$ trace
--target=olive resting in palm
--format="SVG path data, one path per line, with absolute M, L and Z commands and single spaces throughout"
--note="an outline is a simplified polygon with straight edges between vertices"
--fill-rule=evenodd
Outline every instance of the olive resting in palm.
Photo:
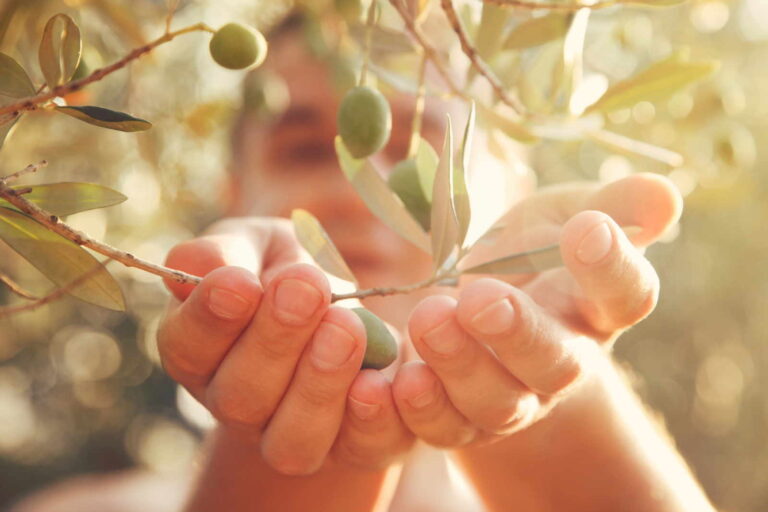
M 390 365 L 397 357 L 398 350 L 396 341 L 392 334 L 381 319 L 371 312 L 364 308 L 352 308 L 351 310 L 359 317 L 365 326 L 367 341 L 365 353 L 361 368 L 383 369 Z

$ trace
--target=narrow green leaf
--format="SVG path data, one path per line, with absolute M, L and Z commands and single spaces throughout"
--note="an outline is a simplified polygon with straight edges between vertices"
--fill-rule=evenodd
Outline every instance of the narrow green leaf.
M 431 239 L 433 262 L 436 271 L 443 265 L 453 252 L 457 245 L 459 236 L 459 226 L 452 198 L 454 186 L 453 153 L 453 136 L 451 120 L 449 115 L 443 149 L 434 182 L 431 215 Z
M 439 160 L 437 153 L 429 142 L 422 137 L 419 143 L 416 155 L 416 161 L 420 184 L 425 197 L 431 204 L 435 175 Z
M 24 198 L 56 216 L 64 216 L 84 211 L 112 206 L 124 201 L 128 198 L 119 192 L 104 186 L 88 183 L 64 182 L 62 183 L 44 184 L 32 186 L 32 191 L 24 194 Z M 14 207 L 0 198 L 0 206 L 8 208 Z M 19 186 L 14 189 L 26 189 L 28 186 Z
M 22 116 L 18 116 L 10 121 L 0 126 L 0 148 L 1 150 L 6 140 L 16 123 Z
M 559 243 L 542 248 L 515 254 L 493 260 L 462 270 L 462 274 L 504 274 L 527 273 L 539 272 L 564 265 L 560 253 Z
M 564 37 L 568 30 L 570 23 L 571 13 L 561 13 L 557 12 L 530 19 L 518 25 L 509 35 L 503 44 L 503 48 L 509 50 L 519 50 L 538 46 L 555 40 Z
M 24 214 L 5 208 L 0 208 L 0 238 L 59 287 L 66 287 L 88 272 L 92 272 L 100 263 L 92 255 L 76 244 L 49 230 Z M 103 267 L 90 278 L 74 287 L 69 293 L 78 299 L 110 309 L 120 311 L 125 311 L 125 304 L 122 292 L 117 281 Z
M 678 91 L 709 76 L 718 69 L 719 63 L 712 61 L 689 62 L 686 52 L 678 52 L 667 58 L 651 65 L 643 71 L 628 79 L 617 83 L 610 87 L 600 99 L 586 109 L 585 113 L 598 111 L 603 113 L 618 109 L 631 107 L 641 101 L 653 101 L 674 95 Z
M 492 58 L 500 49 L 504 31 L 509 20 L 513 13 L 513 9 L 506 9 L 502 7 L 488 3 L 483 3 L 480 22 L 476 32 L 475 42 L 475 46 L 478 53 L 483 59 L 488 60 Z
M 624 3 L 629 4 L 657 7 L 663 7 L 677 5 L 685 2 L 687 0 L 624 0 Z
M 474 100 L 471 104 L 470 112 L 465 129 L 457 165 L 454 166 L 452 194 L 452 199 L 458 224 L 458 237 L 457 244 L 460 248 L 463 244 L 470 225 L 471 218 L 471 210 L 469 196 L 466 184 L 466 173 L 468 172 L 475 121 L 476 110 Z
M 0 105 L 8 103 L 7 99 L 1 97 L 14 98 L 22 98 L 34 95 L 36 91 L 29 77 L 23 68 L 11 57 L 4 53 L 0 53 Z
M 481 104 L 480 107 L 480 115 L 484 123 L 492 128 L 496 128 L 507 136 L 515 140 L 528 144 L 533 144 L 540 139 L 524 126 L 508 118 Z
M 57 111 L 93 125 L 120 131 L 131 132 L 148 130 L 152 126 L 150 122 L 129 115 L 124 113 L 94 106 L 57 106 Z
M 672 167 L 676 167 L 680 166 L 684 163 L 684 159 L 682 155 L 668 149 L 653 145 L 649 143 L 637 140 L 606 130 L 595 130 L 586 132 L 586 136 L 590 139 L 605 147 L 623 154 L 633 156 L 640 156 L 661 162 Z
M 344 280 L 357 284 L 355 277 L 331 239 L 318 220 L 310 213 L 302 209 L 294 209 L 291 216 L 297 238 L 302 246 L 322 269 L 331 274 Z
M 338 135 L 335 140 L 335 148 L 340 165 L 344 173 L 373 214 L 388 226 L 404 238 L 428 253 L 430 245 L 427 235 L 418 223 L 410 214 L 400 199 L 389 187 L 385 181 L 366 159 L 356 159 L 351 156 Z
M 46 80 L 47 85 L 51 89 L 70 80 L 78 65 L 81 57 L 82 46 L 80 30 L 72 19 L 65 14 L 60 13 L 51 17 L 46 24 L 41 41 L 38 54 L 40 67 Z

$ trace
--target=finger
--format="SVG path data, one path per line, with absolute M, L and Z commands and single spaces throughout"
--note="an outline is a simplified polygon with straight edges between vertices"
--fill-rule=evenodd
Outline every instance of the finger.
M 326 313 L 312 340 L 302 356 L 294 378 L 286 394 L 265 430 L 261 445 L 263 457 L 275 469 L 284 474 L 310 474 L 320 468 L 335 439 L 343 417 L 348 390 L 360 368 L 365 350 L 366 338 L 364 325 L 352 311 L 333 306 Z
M 394 399 L 401 417 L 406 425 L 417 437 L 434 446 L 446 448 L 460 447 L 473 440 L 477 431 L 452 404 L 438 378 L 432 370 L 422 361 L 412 361 L 401 366 L 392 386 Z
M 384 375 L 375 370 L 363 370 L 356 377 L 349 391 L 346 410 L 340 431 L 331 453 L 335 461 L 347 465 L 367 469 L 377 469 L 384 468 L 407 451 L 413 442 L 413 436 L 403 423 L 398 414 L 392 396 L 391 385 Z
M 327 279 L 317 268 L 304 264 L 297 264 L 284 269 L 267 285 L 261 304 L 252 321 L 226 356 L 214 376 L 207 391 L 207 405 L 220 420 L 228 424 L 246 427 L 252 431 L 259 431 L 275 410 L 290 382 L 300 356 L 330 304 L 330 291 Z
M 660 175 L 649 173 L 640 173 L 606 184 L 593 194 L 581 209 L 586 209 L 602 211 L 611 217 L 621 226 L 638 226 L 642 228 L 641 232 L 630 236 L 636 246 L 647 246 L 655 241 L 679 220 L 682 210 L 682 198 L 678 190 L 670 180 Z M 576 214 L 579 210 L 570 212 L 569 218 Z
M 561 253 L 566 266 L 583 292 L 583 297 L 579 297 L 579 306 L 593 327 L 599 332 L 609 332 L 631 326 L 649 314 L 655 306 L 658 297 L 659 279 L 653 267 L 610 217 L 603 213 L 594 211 L 586 211 L 577 215 L 566 223 L 561 236 Z
M 245 269 L 234 267 L 223 267 L 210 273 L 183 303 L 168 313 L 158 330 L 158 347 L 164 367 L 171 377 L 189 389 L 192 394 L 200 398 L 202 390 L 236 339 L 249 323 L 261 300 L 262 288 L 257 278 Z
M 446 296 L 432 296 L 421 302 L 414 311 L 409 322 L 409 328 L 413 344 L 420 355 L 440 379 L 453 405 L 471 422 L 485 431 L 496 433 L 513 431 L 528 420 L 538 407 L 538 398 L 504 367 L 489 350 L 474 340 L 460 325 L 456 317 L 456 300 Z
M 492 348 L 503 365 L 529 388 L 543 394 L 554 394 L 563 392 L 577 381 L 582 372 L 576 350 L 576 340 L 574 336 L 550 317 L 546 312 L 524 293 L 510 285 L 495 279 L 485 278 L 473 282 L 462 290 L 457 308 L 457 316 L 459 323 L 472 337 Z

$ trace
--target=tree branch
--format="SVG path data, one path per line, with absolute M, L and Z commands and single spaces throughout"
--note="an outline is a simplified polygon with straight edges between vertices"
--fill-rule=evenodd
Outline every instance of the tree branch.
M 489 83 L 498 97 L 519 115 L 524 116 L 525 108 L 518 99 L 508 94 L 498 79 L 478 54 L 468 37 L 455 10 L 451 0 L 441 0 L 441 6 L 460 42 L 461 48 L 477 72 L 481 74 Z
M 64 223 L 56 216 L 42 209 L 26 199 L 15 190 L 9 187 L 4 179 L 0 179 L 0 197 L 4 199 L 48 229 L 81 246 L 86 247 L 117 261 L 128 267 L 134 267 L 159 276 L 184 284 L 189 283 L 198 284 L 203 279 L 178 270 L 172 269 L 140 259 L 130 253 L 123 251 L 91 238 L 86 234 L 76 230 Z
M 0 119 L 7 117 L 16 117 L 22 112 L 35 110 L 41 104 L 49 101 L 56 97 L 64 96 L 81 89 L 89 84 L 100 80 L 106 76 L 124 67 L 131 62 L 148 53 L 158 46 L 166 43 L 183 34 L 198 31 L 216 32 L 212 28 L 203 23 L 198 23 L 172 32 L 166 33 L 152 42 L 133 50 L 123 58 L 109 66 L 96 70 L 88 76 L 81 79 L 57 86 L 47 92 L 23 99 L 0 108 Z
M 344 294 L 332 294 L 331 302 L 347 299 L 361 299 L 372 296 L 383 296 L 408 293 L 420 289 L 435 285 L 445 284 L 447 286 L 454 286 L 459 275 L 457 272 L 449 271 L 419 282 L 397 287 L 381 287 L 359 290 Z
M 30 292 L 26 290 L 17 283 L 11 279 L 8 275 L 0 272 L 0 283 L 2 283 L 9 288 L 10 291 L 15 294 L 22 298 L 29 300 L 38 300 L 39 298 Z
M 0 179 L 6 182 L 11 181 L 20 177 L 27 174 L 36 172 L 40 168 L 47 166 L 48 163 L 45 159 L 36 164 L 31 164 L 20 170 L 4 177 Z
M 617 5 L 625 2 L 622 0 L 610 0 L 598 1 L 590 5 L 576 2 L 569 4 L 546 2 L 539 2 L 524 0 L 481 0 L 485 3 L 494 4 L 502 7 L 532 9 L 541 9 L 565 11 L 576 11 L 583 8 L 596 9 L 601 9 Z

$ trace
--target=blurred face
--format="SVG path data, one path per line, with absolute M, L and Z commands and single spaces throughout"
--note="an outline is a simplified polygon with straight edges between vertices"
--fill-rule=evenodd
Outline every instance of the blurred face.
M 247 123 L 240 137 L 234 214 L 289 216 L 293 208 L 305 208 L 318 218 L 338 247 L 363 287 L 410 283 L 428 276 L 430 265 L 428 256 L 390 230 L 370 213 L 340 170 L 334 148 L 334 138 L 337 132 L 336 116 L 340 98 L 332 83 L 327 65 L 311 56 L 298 36 L 287 35 L 271 46 L 267 66 L 284 79 L 290 92 L 290 105 L 284 113 L 272 123 Z M 393 116 L 392 136 L 388 145 L 372 159 L 385 177 L 393 165 L 405 157 L 409 145 L 414 97 L 398 96 L 389 98 Z M 443 135 L 442 114 L 428 108 L 424 116 L 422 134 L 437 148 L 441 148 Z

